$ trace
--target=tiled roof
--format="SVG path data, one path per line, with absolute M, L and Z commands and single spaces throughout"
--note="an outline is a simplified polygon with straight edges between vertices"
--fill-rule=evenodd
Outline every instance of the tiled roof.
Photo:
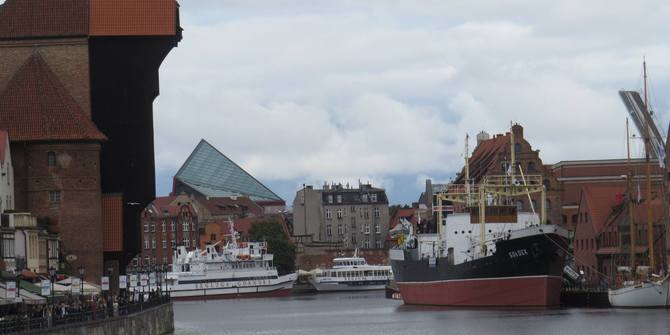
M 89 5 L 88 0 L 7 0 L 0 8 L 0 39 L 14 38 L 47 37 L 78 36 L 86 36 L 88 32 L 88 17 Z
M 74 140 L 106 140 L 106 138 L 84 112 L 38 53 L 34 53 L 22 66 L 10 81 L 4 91 L 0 93 L 0 125 L 8 130 L 11 141 Z
M 177 4 L 175 0 L 7 0 L 0 8 L 0 39 L 55 37 L 89 36 L 167 36 L 176 34 L 177 26 Z
M 238 197 L 234 198 L 226 197 L 216 197 L 198 201 L 214 216 L 236 213 L 252 213 L 257 215 L 261 215 L 264 209 L 247 197 Z
M 121 195 L 103 195 L 101 201 L 102 212 L 101 210 L 103 233 L 103 250 L 106 252 L 118 252 L 123 251 L 123 200 Z
M 506 150 L 510 143 L 510 138 L 509 133 L 505 135 L 497 135 L 493 138 L 481 142 L 475 149 L 469 159 L 469 167 L 470 179 L 472 179 L 475 184 L 479 183 L 489 170 L 497 161 L 497 154 Z M 463 170 L 453 183 L 460 184 L 464 183 L 465 177 L 465 170 Z
M 274 201 L 282 199 L 235 163 L 207 142 L 202 139 L 174 177 L 175 181 L 180 181 L 190 186 L 205 196 L 211 197 L 234 196 L 242 195 L 247 196 L 255 201 L 264 201 L 269 200 Z
M 5 162 L 6 150 L 8 150 L 8 132 L 4 130 L 0 130 L 0 162 L 4 164 Z
M 177 5 L 175 0 L 116 0 L 112 1 L 108 0 L 90 0 L 90 36 L 142 36 L 175 35 L 176 31 L 176 21 Z

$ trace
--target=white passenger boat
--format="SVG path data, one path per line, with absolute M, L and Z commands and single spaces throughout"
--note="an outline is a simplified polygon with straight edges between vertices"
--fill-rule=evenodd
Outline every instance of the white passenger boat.
M 392 278 L 392 271 L 390 266 L 378 265 L 369 265 L 364 258 L 357 256 L 357 249 L 352 257 L 333 258 L 333 268 L 321 270 L 317 269 L 309 279 L 310 284 L 312 284 L 317 291 L 347 291 L 370 290 L 383 290 Z
M 174 253 L 172 271 L 166 274 L 168 292 L 172 298 L 185 300 L 253 296 L 281 296 L 290 294 L 297 276 L 295 273 L 280 276 L 273 264 L 273 255 L 268 253 L 266 242 L 237 242 L 237 235 L 231 222 L 231 239 L 219 253 L 215 247 L 219 244 L 207 245 L 205 250 L 196 249 L 188 251 L 182 246 L 178 247 Z

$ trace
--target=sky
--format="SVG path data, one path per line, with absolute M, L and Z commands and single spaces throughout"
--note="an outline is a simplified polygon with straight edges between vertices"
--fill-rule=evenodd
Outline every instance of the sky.
M 439 0 L 330 0 L 180 0 L 180 16 L 184 39 L 168 56 L 160 69 L 160 94 L 154 105 L 157 196 L 169 194 L 173 176 L 202 137 L 290 203 L 303 183 L 321 186 L 325 181 L 356 185 L 359 181 L 386 188 L 391 204 L 408 204 L 418 199 L 427 178 L 447 183 L 463 166 L 465 133 L 475 136 L 479 132 L 504 133 L 513 121 L 524 126 L 524 134 L 546 165 L 563 160 L 624 158 L 626 154 L 625 118 L 627 113 L 616 92 L 621 89 L 642 90 L 642 60 L 647 58 L 651 107 L 665 135 L 670 115 L 670 49 L 666 35 L 670 28 L 670 1 L 631 1 Z M 632 140 L 633 155 L 642 155 L 642 144 Z

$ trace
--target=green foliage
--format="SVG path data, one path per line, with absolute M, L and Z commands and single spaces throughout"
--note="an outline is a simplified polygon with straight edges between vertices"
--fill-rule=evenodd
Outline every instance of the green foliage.
M 289 242 L 288 238 L 285 233 L 280 224 L 275 221 L 261 221 L 253 223 L 249 231 L 249 239 L 252 241 L 266 241 L 268 245 L 268 251 L 274 255 L 274 263 L 280 274 L 292 273 L 295 269 L 296 251 L 295 246 Z

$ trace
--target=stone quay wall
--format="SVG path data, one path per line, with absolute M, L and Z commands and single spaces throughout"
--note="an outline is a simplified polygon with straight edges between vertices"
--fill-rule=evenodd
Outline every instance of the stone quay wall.
M 172 302 L 154 307 L 148 308 L 142 311 L 130 315 L 120 316 L 115 318 L 64 325 L 46 329 L 34 330 L 29 334 L 40 335 L 130 335 L 134 334 L 151 335 L 157 335 L 170 334 L 174 332 L 174 315 Z

